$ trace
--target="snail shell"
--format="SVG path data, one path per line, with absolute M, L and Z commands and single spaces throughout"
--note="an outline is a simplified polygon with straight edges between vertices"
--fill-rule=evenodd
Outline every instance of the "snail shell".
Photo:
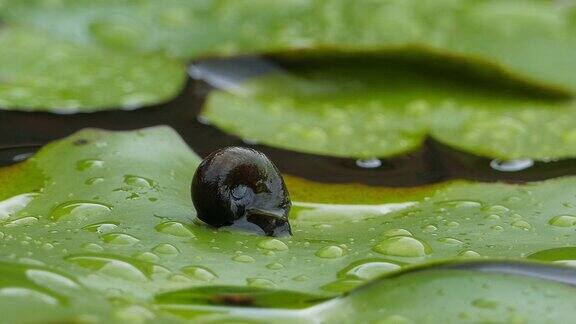
M 288 215 L 291 205 L 289 195 L 283 179 L 279 171 L 273 163 L 262 153 L 252 149 L 239 147 L 229 147 L 214 152 L 204 159 L 197 169 L 192 182 L 192 199 L 197 212 L 197 217 L 204 222 L 215 227 L 230 226 L 260 233 L 270 236 L 277 236 L 291 234 L 291 229 L 288 220 Z

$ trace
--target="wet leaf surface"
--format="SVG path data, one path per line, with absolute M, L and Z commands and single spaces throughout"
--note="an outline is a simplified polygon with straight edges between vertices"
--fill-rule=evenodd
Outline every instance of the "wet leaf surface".
M 415 150 L 422 145 L 427 136 L 458 149 L 477 155 L 506 160 L 524 159 L 528 158 L 543 161 L 576 157 L 576 106 L 573 100 L 542 96 L 536 92 L 500 83 L 496 80 L 469 75 L 457 78 L 440 71 L 427 69 L 409 62 L 367 59 L 361 61 L 339 60 L 331 63 L 328 58 L 321 63 L 298 65 L 275 71 L 271 69 L 263 75 L 249 79 L 240 84 L 210 93 L 202 115 L 221 129 L 249 140 L 296 151 L 340 157 L 366 158 L 395 156 Z
M 184 85 L 185 79 L 184 67 L 180 62 L 155 54 L 137 54 L 90 45 L 80 45 L 58 39 L 32 29 L 17 27 L 8 27 L 0 31 L 0 108 L 5 110 L 46 111 L 61 113 L 87 112 L 114 109 L 122 109 L 129 110 L 166 101 L 177 95 Z
M 319 300 L 349 291 L 381 276 L 395 273 L 405 266 L 452 258 L 531 258 L 569 264 L 572 256 L 564 253 L 562 258 L 538 257 L 538 253 L 573 246 L 576 224 L 569 221 L 576 212 L 576 201 L 569 189 L 576 180 L 571 177 L 524 185 L 488 184 L 457 182 L 421 189 L 395 189 L 393 197 L 388 189 L 364 189 L 369 194 L 357 202 L 341 199 L 344 185 L 323 185 L 292 179 L 286 181 L 295 203 L 290 215 L 294 235 L 286 238 L 271 238 L 225 229 L 213 229 L 197 221 L 189 194 L 190 180 L 200 160 L 173 131 L 165 126 L 129 132 L 86 130 L 49 145 L 21 166 L 1 169 L 0 193 L 1 249 L 1 273 L 22 272 L 37 268 L 54 273 L 37 278 L 36 285 L 22 279 L 8 279 L 0 284 L 28 289 L 0 293 L 7 318 L 35 319 L 43 313 L 48 318 L 69 317 L 136 321 L 175 315 L 182 318 L 204 316 L 208 319 L 230 320 L 239 318 L 299 321 L 313 314 L 330 322 L 339 322 L 338 316 L 364 316 L 369 321 L 380 315 L 378 306 L 356 314 L 360 300 L 391 300 L 386 315 L 411 316 L 417 320 L 431 308 L 423 307 L 411 314 L 405 313 L 414 304 L 402 296 L 415 288 L 423 302 L 443 287 L 442 294 L 430 306 L 437 307 L 436 318 L 452 320 L 462 312 L 496 318 L 513 306 L 513 314 L 541 314 L 548 305 L 556 310 L 545 316 L 568 316 L 574 312 L 568 298 L 574 294 L 573 288 L 544 281 L 491 274 L 478 274 L 454 269 L 440 270 L 434 275 L 404 275 L 380 281 L 339 299 L 317 304 Z M 64 289 L 43 287 L 72 282 L 82 290 L 68 294 Z M 487 297 L 495 307 L 476 309 L 472 302 Z M 29 306 L 29 298 L 39 305 L 37 312 L 25 314 L 20 311 Z M 254 302 L 253 294 L 268 295 L 281 297 L 276 305 L 273 298 Z M 313 304 L 317 306 L 298 310 L 281 310 L 283 302 L 288 309 Z M 256 314 L 250 306 L 273 308 Z M 291 290 L 294 294 L 276 294 L 276 290 Z M 522 292 L 529 296 L 523 299 L 514 296 Z M 304 187 L 316 195 L 305 195 Z M 325 311 L 334 307 L 339 313 Z M 83 307 L 88 299 L 92 305 Z M 221 305 L 244 304 L 231 307 Z

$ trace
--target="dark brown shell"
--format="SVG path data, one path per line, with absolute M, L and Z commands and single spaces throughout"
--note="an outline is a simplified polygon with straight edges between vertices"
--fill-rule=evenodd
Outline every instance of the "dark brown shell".
M 192 182 L 192 199 L 197 212 L 197 217 L 204 222 L 215 227 L 232 226 L 273 236 L 291 234 L 291 229 L 288 220 L 288 215 L 291 205 L 289 195 L 283 179 L 279 171 L 273 163 L 262 153 L 252 149 L 239 147 L 229 147 L 214 152 L 204 159 L 197 169 Z

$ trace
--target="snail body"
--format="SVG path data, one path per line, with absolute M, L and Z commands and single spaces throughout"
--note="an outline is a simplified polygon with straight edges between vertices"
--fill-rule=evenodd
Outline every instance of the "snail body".
M 197 217 L 204 222 L 215 227 L 230 226 L 258 232 L 271 236 L 280 236 L 292 233 L 288 219 L 288 215 L 291 205 L 289 194 L 281 174 L 274 164 L 262 153 L 252 149 L 239 147 L 229 147 L 214 152 L 204 159 L 197 169 L 192 182 L 192 199 L 197 212 Z

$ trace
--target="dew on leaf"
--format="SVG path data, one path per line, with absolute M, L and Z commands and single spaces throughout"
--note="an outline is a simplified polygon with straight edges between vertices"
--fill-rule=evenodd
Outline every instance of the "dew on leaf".
M 390 262 L 380 261 L 371 261 L 364 263 L 360 264 L 352 268 L 346 272 L 346 275 L 353 278 L 364 280 L 370 280 L 390 272 L 395 271 L 401 268 L 399 265 Z
M 160 224 L 155 227 L 156 230 L 161 233 L 175 236 L 179 237 L 183 237 L 194 238 L 195 236 L 189 228 L 185 225 L 179 222 L 172 221 L 168 221 Z
M 209 269 L 205 267 L 197 266 L 189 266 L 182 268 L 181 271 L 190 277 L 194 279 L 199 280 L 205 282 L 209 282 L 217 278 L 218 277 L 214 272 Z
M 0 221 L 4 221 L 8 219 L 27 206 L 38 194 L 34 193 L 24 193 L 26 194 L 21 194 L 7 199 L 0 202 Z
M 53 221 L 58 221 L 64 218 L 70 218 L 74 219 L 78 221 L 83 221 L 90 218 L 96 218 L 102 215 L 106 214 L 112 210 L 112 206 L 104 204 L 99 202 L 91 201 L 70 201 L 61 204 L 55 207 L 51 212 L 49 218 Z
M 83 229 L 89 232 L 101 234 L 108 233 L 118 228 L 119 222 L 108 221 L 106 222 L 101 222 L 89 225 L 83 227 Z
M 166 243 L 162 243 L 157 245 L 151 250 L 154 252 L 160 254 L 167 254 L 165 255 L 178 254 L 180 251 L 176 247 L 170 244 Z
M 100 237 L 105 243 L 116 245 L 121 245 L 128 246 L 133 245 L 141 241 L 137 238 L 128 234 L 120 233 L 107 233 L 109 234 L 105 234 Z
M 414 237 L 402 236 L 396 236 L 385 239 L 376 245 L 372 248 L 375 252 L 386 255 L 394 256 L 409 257 L 420 257 L 428 255 L 432 253 L 432 248 L 425 242 L 419 239 Z
M 76 170 L 80 171 L 84 171 L 97 168 L 100 168 L 104 166 L 104 161 L 97 159 L 82 159 L 84 160 L 77 161 L 76 164 Z
M 554 217 L 549 220 L 549 224 L 558 227 L 571 227 L 576 225 L 576 216 L 570 215 L 559 215 Z
M 66 260 L 82 267 L 96 271 L 104 275 L 120 278 L 130 281 L 147 281 L 148 279 L 146 274 L 136 266 L 126 261 L 121 260 L 106 256 L 87 255 L 87 256 L 80 255 L 76 256 L 71 256 L 66 258 Z
M 338 258 L 342 257 L 347 254 L 347 250 L 339 246 L 332 245 L 330 246 L 326 246 L 319 249 L 315 254 L 317 257 L 330 259 L 334 258 Z
M 239 254 L 241 255 L 237 255 L 232 258 L 233 261 L 244 263 L 251 263 L 255 262 L 255 259 L 252 257 L 247 255 Z
M 265 239 L 258 242 L 257 246 L 260 248 L 273 251 L 284 251 L 288 250 L 288 246 L 283 242 L 277 239 L 269 238 L 270 239 Z
M 246 281 L 247 285 L 253 287 L 257 287 L 268 288 L 277 286 L 274 282 L 268 279 L 260 278 L 247 278 Z

